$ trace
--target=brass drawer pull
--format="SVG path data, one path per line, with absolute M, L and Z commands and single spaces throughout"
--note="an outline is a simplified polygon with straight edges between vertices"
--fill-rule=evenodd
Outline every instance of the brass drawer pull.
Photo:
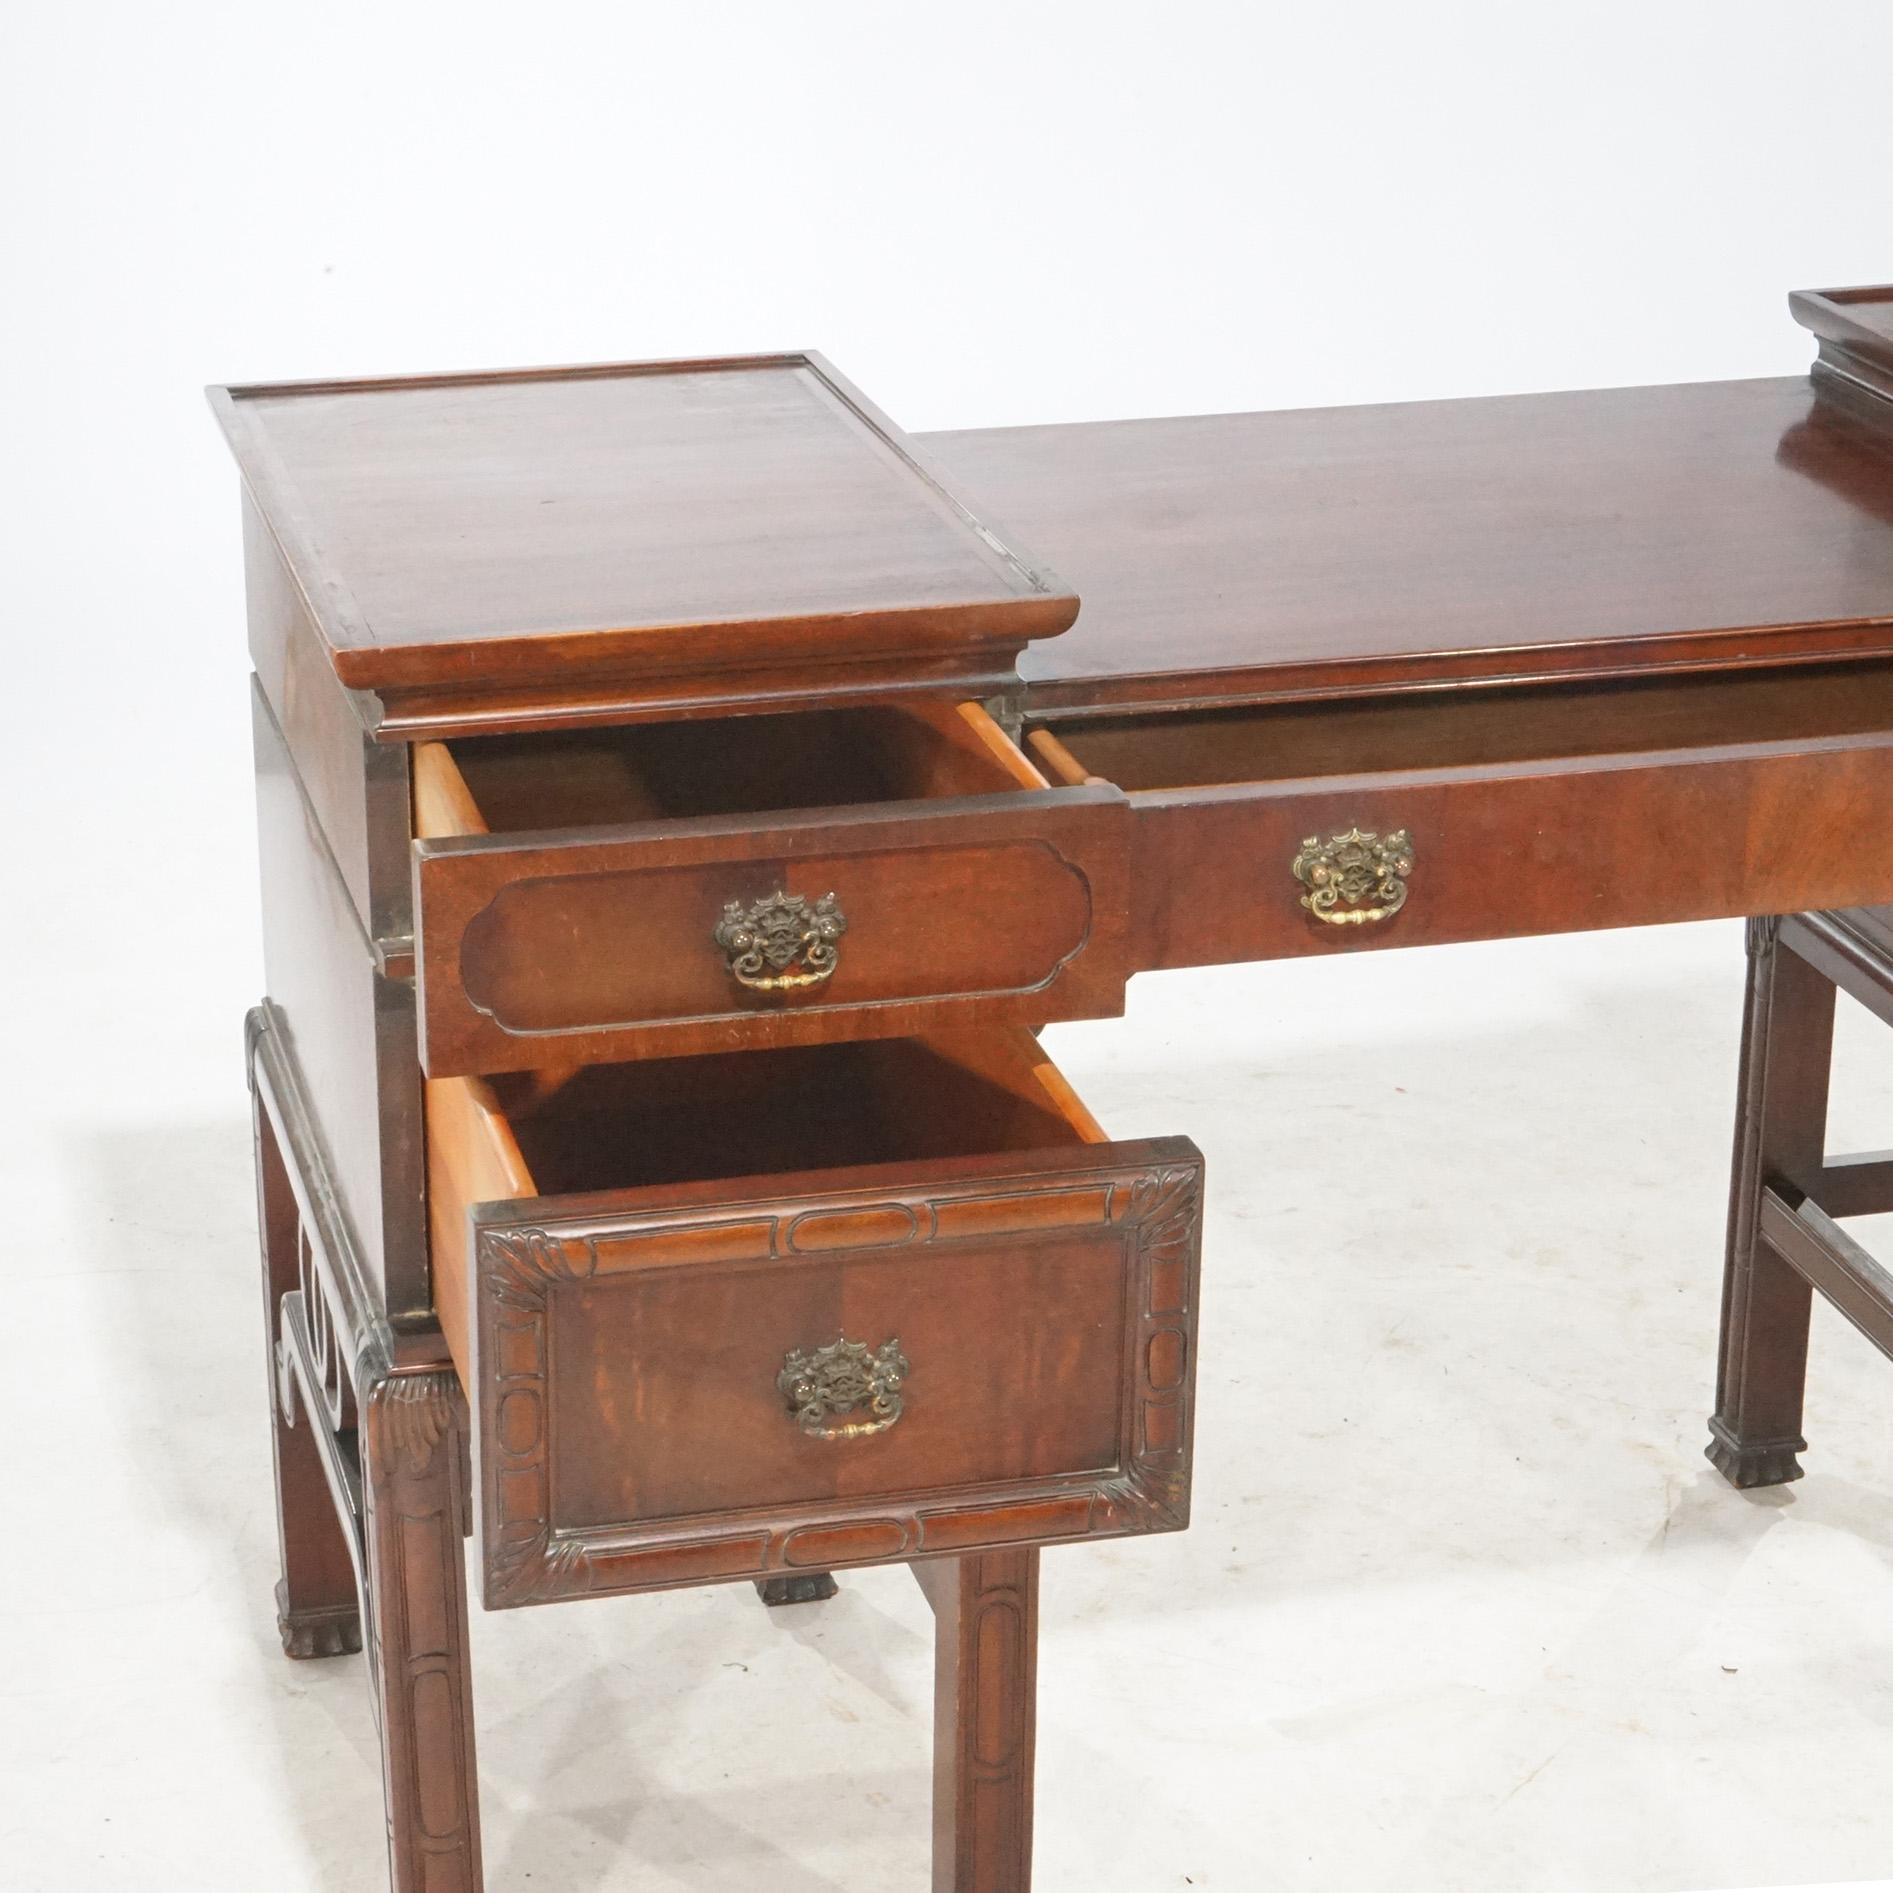
M 877 1351 L 838 1335 L 836 1341 L 811 1352 L 798 1349 L 788 1353 L 776 1384 L 802 1431 L 814 1439 L 843 1440 L 883 1433 L 901 1420 L 903 1407 L 900 1389 L 909 1366 L 897 1339 L 890 1339 Z M 873 1417 L 838 1425 L 830 1424 L 831 1418 L 861 1411 Z
M 1377 923 L 1394 916 L 1405 904 L 1415 859 L 1410 832 L 1403 827 L 1384 836 L 1354 828 L 1323 842 L 1312 836 L 1304 839 L 1291 871 L 1310 890 L 1300 901 L 1317 920 L 1334 925 Z
M 812 903 L 804 897 L 780 890 L 747 906 L 738 900 L 727 903 L 713 934 L 717 945 L 727 953 L 730 973 L 744 987 L 765 992 L 803 989 L 821 984 L 834 973 L 838 962 L 837 942 L 848 926 L 833 891 Z

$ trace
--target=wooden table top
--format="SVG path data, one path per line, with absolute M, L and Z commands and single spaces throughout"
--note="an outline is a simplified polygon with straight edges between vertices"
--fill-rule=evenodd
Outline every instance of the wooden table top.
M 1806 377 L 1418 403 L 940 433 L 923 442 L 982 509 L 1051 562 L 1083 600 L 1075 628 L 1025 651 L 1020 666 L 1040 707 L 1313 694 L 1540 676 L 1612 674 L 1893 652 L 1893 445 L 1815 403 Z
M 1026 638 L 1053 635 L 1071 622 L 1078 603 L 1057 579 L 988 529 L 871 404 L 817 356 L 786 356 L 211 389 L 211 398 L 256 504 L 289 564 L 340 680 L 364 690 L 726 670 L 788 659 L 829 664 L 855 655 L 929 657 L 970 647 L 1000 647 L 1003 667 Z

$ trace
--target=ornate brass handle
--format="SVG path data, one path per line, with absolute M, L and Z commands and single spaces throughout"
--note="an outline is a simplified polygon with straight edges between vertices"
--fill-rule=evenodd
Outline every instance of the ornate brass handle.
M 780 890 L 747 906 L 738 900 L 727 903 L 713 934 L 717 945 L 726 952 L 730 974 L 744 987 L 763 992 L 794 990 L 817 986 L 832 976 L 838 963 L 837 942 L 848 926 L 833 891 L 814 902 Z
M 838 1335 L 836 1341 L 813 1351 L 793 1350 L 787 1356 L 776 1383 L 800 1429 L 812 1438 L 844 1441 L 884 1432 L 901 1420 L 903 1409 L 901 1386 L 910 1367 L 896 1339 L 890 1339 L 877 1351 Z M 831 1424 L 831 1417 L 864 1411 L 870 1417 L 840 1425 Z
M 1416 862 L 1410 832 L 1403 827 L 1384 836 L 1355 828 L 1324 841 L 1312 836 L 1305 839 L 1292 864 L 1292 873 L 1310 890 L 1300 902 L 1317 920 L 1334 925 L 1353 925 L 1382 922 L 1397 913 L 1407 901 L 1408 880 Z

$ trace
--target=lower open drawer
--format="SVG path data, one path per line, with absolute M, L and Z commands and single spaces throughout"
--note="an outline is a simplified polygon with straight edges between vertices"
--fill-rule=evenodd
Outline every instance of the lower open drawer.
M 1026 745 L 1054 781 L 1116 785 L 1132 803 L 1133 966 L 1173 967 L 1385 945 L 1434 943 L 1864 904 L 1893 900 L 1893 864 L 1882 842 L 1893 814 L 1893 666 L 1868 664 L 1608 683 L 1504 688 L 1077 720 L 1032 730 Z
M 1028 1032 L 997 1030 L 428 1083 L 429 1185 L 436 1302 L 475 1416 L 477 1502 L 485 1601 L 493 1606 L 1181 1527 L 1188 1507 L 1202 1159 L 1186 1139 L 1108 1142 Z

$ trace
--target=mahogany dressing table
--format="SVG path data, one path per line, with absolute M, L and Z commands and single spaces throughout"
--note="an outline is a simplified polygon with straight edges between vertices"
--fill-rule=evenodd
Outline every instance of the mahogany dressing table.
M 1202 1163 L 1185 1137 L 1113 1142 L 1037 1046 L 1037 1026 L 1117 1013 L 1135 971 L 1893 900 L 1881 839 L 1893 809 L 1893 288 L 1796 296 L 1821 353 L 1809 378 L 906 437 L 822 361 L 805 356 L 212 390 L 242 471 L 268 992 L 249 1025 L 283 1571 L 278 1616 L 290 1656 L 369 1650 L 398 1893 L 467 1893 L 481 1885 L 464 1535 L 487 1608 L 750 1579 L 771 1602 L 823 1596 L 845 1566 L 909 1563 L 936 1613 L 935 1893 L 1022 1893 L 1029 1883 L 1039 1549 L 1188 1522 Z M 1739 1399 L 1751 1337 L 1736 1294 L 1711 1456 L 1739 1484 L 1788 1475 L 1777 1412 Z

